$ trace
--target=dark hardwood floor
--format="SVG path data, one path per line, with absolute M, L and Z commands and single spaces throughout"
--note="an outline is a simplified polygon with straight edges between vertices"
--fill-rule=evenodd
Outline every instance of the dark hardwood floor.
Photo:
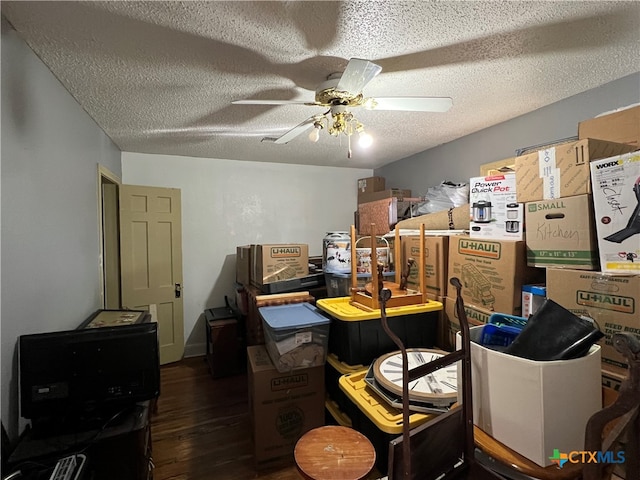
M 152 432 L 154 471 L 153 480 L 244 480 L 248 479 L 275 480 L 301 480 L 293 462 L 280 468 L 257 471 L 254 466 L 253 447 L 248 406 L 247 378 L 245 374 L 213 380 L 203 356 L 187 359 L 161 368 L 161 393 L 157 405 L 157 411 L 152 417 Z M 372 472 L 371 480 L 380 476 Z

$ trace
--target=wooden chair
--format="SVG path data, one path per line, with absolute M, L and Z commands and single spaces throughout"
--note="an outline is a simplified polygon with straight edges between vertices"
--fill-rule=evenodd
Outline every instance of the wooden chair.
M 471 381 L 470 335 L 468 322 L 464 309 L 464 303 L 460 293 L 462 286 L 458 278 L 452 278 L 451 282 L 457 289 L 456 309 L 459 318 L 462 338 L 462 348 L 433 361 L 409 370 L 406 350 L 402 342 L 389 327 L 386 318 L 386 302 L 391 295 L 390 290 L 384 289 L 380 292 L 382 326 L 403 354 L 403 436 L 390 442 L 388 480 L 430 480 L 438 478 L 451 479 L 468 479 L 479 480 L 501 478 L 476 462 L 475 454 Z M 462 361 L 462 407 L 453 409 L 410 431 L 409 420 L 410 416 L 408 386 L 410 382 L 443 367 Z
M 469 327 L 461 294 L 461 284 L 457 278 L 452 278 L 451 283 L 457 288 L 456 310 L 460 323 L 462 342 L 461 349 L 437 360 L 408 371 L 406 353 L 402 343 L 388 327 L 385 310 L 385 297 L 389 292 L 381 292 L 382 316 L 383 328 L 403 353 L 403 436 L 391 442 L 389 450 L 389 480 L 430 480 L 435 478 L 456 479 L 468 479 L 503 478 L 494 469 L 477 461 L 475 453 L 476 446 L 492 459 L 509 469 L 538 480 L 601 480 L 610 478 L 610 469 L 599 463 L 567 464 L 561 469 L 556 466 L 542 467 L 513 451 L 473 425 L 470 344 Z M 612 448 L 616 440 L 626 429 L 627 439 L 625 450 L 626 480 L 640 480 L 640 342 L 632 333 L 618 333 L 613 336 L 614 347 L 624 355 L 629 365 L 629 373 L 622 385 L 618 398 L 610 405 L 593 415 L 585 427 L 585 451 L 606 451 Z M 413 430 L 409 429 L 408 383 L 418 378 L 457 361 L 462 361 L 462 407 L 456 408 Z M 603 439 L 605 428 L 610 428 L 610 433 Z M 612 422 L 617 422 L 611 429 Z
M 594 414 L 587 423 L 585 434 L 585 451 L 609 450 L 622 432 L 626 430 L 627 439 L 625 447 L 625 480 L 640 480 L 640 340 L 631 333 L 627 332 L 613 334 L 612 341 L 616 350 L 624 356 L 629 366 L 628 375 L 622 383 L 619 396 L 613 404 Z M 599 480 L 605 471 L 602 464 L 588 463 L 584 465 L 583 480 Z M 607 425 L 617 420 L 617 423 L 603 442 L 603 433 Z

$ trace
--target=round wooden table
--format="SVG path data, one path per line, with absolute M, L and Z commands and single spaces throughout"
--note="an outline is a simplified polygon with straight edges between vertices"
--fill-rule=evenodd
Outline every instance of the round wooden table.
M 340 426 L 323 426 L 311 430 L 302 436 L 296 444 L 294 452 L 295 461 L 299 471 L 305 479 L 314 480 L 358 480 L 364 478 L 374 467 L 376 456 L 375 449 L 369 440 L 362 434 L 351 428 Z

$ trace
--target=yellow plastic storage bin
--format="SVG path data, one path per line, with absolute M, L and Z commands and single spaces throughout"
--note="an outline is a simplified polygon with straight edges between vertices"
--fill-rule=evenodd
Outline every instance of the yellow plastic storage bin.
M 340 361 L 335 354 L 331 353 L 327 357 L 325 367 L 325 383 L 326 391 L 330 398 L 337 403 L 337 405 L 342 411 L 346 411 L 350 403 L 351 403 L 339 386 L 339 380 L 342 375 L 366 372 L 369 366 L 357 365 L 349 365 Z
M 382 327 L 380 310 L 367 311 L 352 305 L 348 296 L 316 300 L 316 306 L 331 316 L 329 340 L 329 352 L 335 354 L 340 361 L 350 365 L 369 365 L 377 357 L 398 349 Z M 434 347 L 437 341 L 437 329 L 439 312 L 443 310 L 442 302 L 428 301 L 427 303 L 386 309 L 387 318 L 390 328 L 403 342 L 406 348 Z
M 326 424 L 335 424 L 346 427 L 352 428 L 352 424 L 351 420 L 340 408 L 336 402 L 327 396 L 325 402 L 325 407 L 328 417 L 326 417 Z
M 352 407 L 345 410 L 346 415 L 351 419 L 352 427 L 366 436 L 372 443 L 376 451 L 376 465 L 382 474 L 386 474 L 388 465 L 388 450 L 390 441 L 402 435 L 403 424 L 402 419 L 402 411 L 392 407 L 371 390 L 367 385 L 364 379 L 367 371 L 340 376 L 339 386 L 352 403 Z M 436 415 L 415 412 L 410 415 L 410 425 L 412 429 L 434 418 Z

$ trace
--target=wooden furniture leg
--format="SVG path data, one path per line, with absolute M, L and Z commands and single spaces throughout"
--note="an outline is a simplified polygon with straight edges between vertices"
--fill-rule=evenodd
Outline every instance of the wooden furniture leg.
M 640 480 L 640 341 L 631 332 L 615 333 L 612 339 L 614 346 L 627 360 L 629 367 L 628 377 L 623 381 L 618 398 L 613 404 L 594 414 L 587 423 L 585 434 L 585 451 L 607 451 L 611 446 L 616 438 L 609 438 L 602 442 L 603 431 L 606 425 L 613 420 L 625 416 L 624 421 L 627 425 L 627 442 L 625 454 L 626 480 Z M 583 480 L 601 480 L 604 465 L 600 463 L 585 463 L 583 473 Z M 618 435 L 623 426 L 619 426 L 613 432 Z

